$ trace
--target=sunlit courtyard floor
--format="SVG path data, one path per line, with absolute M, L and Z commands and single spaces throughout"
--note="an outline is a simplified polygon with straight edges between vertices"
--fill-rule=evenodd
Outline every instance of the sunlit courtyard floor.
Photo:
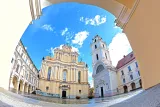
M 0 107 L 54 107 L 68 107 L 66 106 L 73 107 L 107 107 L 113 105 L 117 103 L 119 103 L 128 99 L 143 92 L 142 90 L 139 90 L 125 94 L 112 97 L 100 98 L 95 98 L 90 100 L 86 99 L 82 99 L 78 100 L 74 99 L 63 99 L 51 98 L 39 96 L 31 95 L 27 95 L 27 98 L 26 95 L 20 95 L 1 89 L 0 90 Z M 28 98 L 29 97 L 31 98 Z

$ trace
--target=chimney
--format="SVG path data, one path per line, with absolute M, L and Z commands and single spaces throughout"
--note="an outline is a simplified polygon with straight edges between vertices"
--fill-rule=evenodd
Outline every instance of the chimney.
M 122 56 L 125 57 L 125 56 L 126 55 Z

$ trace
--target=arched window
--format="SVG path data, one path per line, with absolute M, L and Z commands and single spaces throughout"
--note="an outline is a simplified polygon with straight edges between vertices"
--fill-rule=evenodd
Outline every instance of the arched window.
M 50 80 L 51 72 L 51 67 L 48 68 L 48 73 L 47 80 Z
M 95 50 L 97 47 L 97 45 L 95 45 Z
M 81 72 L 79 70 L 78 75 L 78 81 L 80 84 L 81 78 Z
M 66 78 L 66 76 L 67 72 L 65 71 L 63 71 L 63 81 L 66 81 L 67 76 Z
M 104 69 L 103 65 L 99 65 L 97 68 L 96 73 L 97 74 L 102 71 L 104 70 Z
M 107 60 L 107 54 L 105 52 L 105 56 Z
M 98 54 L 96 54 L 96 59 L 99 60 Z
M 16 70 L 17 74 L 19 70 L 19 64 L 17 64 Z

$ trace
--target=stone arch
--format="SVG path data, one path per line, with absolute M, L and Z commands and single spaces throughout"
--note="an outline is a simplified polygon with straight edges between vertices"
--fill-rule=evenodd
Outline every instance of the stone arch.
M 28 93 L 28 87 L 26 82 L 24 85 L 24 92 L 27 93 Z
M 125 84 L 123 87 L 124 91 L 124 93 L 127 93 L 128 92 L 128 88 Z
M 24 65 L 23 64 L 21 71 L 20 70 L 20 75 L 24 77 L 25 75 L 26 66 Z
M 131 84 L 132 91 L 133 90 L 137 89 L 136 88 L 136 85 L 133 81 Z
M 24 81 L 20 80 L 18 90 L 19 92 L 23 92 L 24 91 L 23 88 L 23 82 Z
M 94 65 L 92 77 L 96 75 L 97 73 L 96 72 L 99 65 L 102 65 L 106 71 L 106 69 L 104 63 L 102 61 L 98 61 L 95 66 Z
M 76 3 L 85 4 L 94 6 L 99 7 L 108 11 L 114 15 L 114 16 L 118 18 L 119 14 L 123 8 L 124 5 L 119 2 L 119 0 L 105 0 L 101 1 L 85 0 L 42 0 L 41 3 L 43 4 L 42 7 L 43 8 L 48 7 L 46 6 L 51 6 L 52 4 L 67 3 L 73 2 Z M 127 4 L 129 5 L 126 5 L 130 8 L 131 8 L 134 2 L 133 1 Z
M 19 73 L 21 69 L 22 62 L 21 59 L 18 59 L 17 62 L 15 69 L 16 72 Z
M 12 83 L 10 85 L 11 91 L 16 92 L 17 88 L 19 84 L 18 83 L 18 79 L 20 79 L 16 76 L 13 76 L 12 81 Z
M 103 65 L 100 64 L 100 66 L 99 64 L 96 70 L 96 74 L 98 74 L 98 73 L 103 71 L 105 69 Z

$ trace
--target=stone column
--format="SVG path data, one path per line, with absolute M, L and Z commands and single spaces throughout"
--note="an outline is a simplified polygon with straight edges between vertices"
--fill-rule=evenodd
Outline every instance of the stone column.
M 74 70 L 74 80 L 76 83 L 76 67 Z
M 88 70 L 86 70 L 86 82 L 88 82 Z
M 54 80 L 54 67 L 51 67 L 51 80 Z
M 67 77 L 68 81 L 71 81 L 71 77 L 69 76 L 71 76 L 70 69 L 68 69 L 67 72 Z
M 73 77 L 72 76 L 73 76 L 72 69 L 71 67 L 70 69 L 71 75 L 71 81 L 73 81 Z
M 59 70 L 59 79 L 61 82 L 62 79 L 62 75 L 61 77 L 62 73 L 62 67 L 60 65 Z
M 57 80 L 57 66 L 54 67 L 55 71 L 55 80 Z
M 57 66 L 57 80 L 59 80 L 59 66 Z

